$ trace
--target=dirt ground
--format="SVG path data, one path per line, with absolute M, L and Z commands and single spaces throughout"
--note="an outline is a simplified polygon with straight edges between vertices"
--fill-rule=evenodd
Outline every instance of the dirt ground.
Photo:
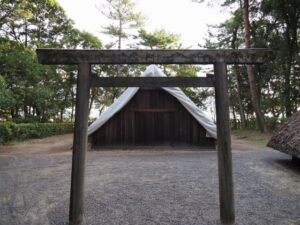
M 22 142 L 17 144 L 5 145 L 0 145 L 0 154 L 34 154 L 54 154 L 70 152 L 72 148 L 73 134 L 65 134 L 67 135 L 63 135 L 48 137 L 40 139 L 33 139 Z
M 12 154 L 16 155 L 23 154 L 52 154 L 71 153 L 72 148 L 73 134 L 65 134 L 67 135 L 62 135 L 49 137 L 40 139 L 34 139 L 22 142 L 17 144 L 7 145 L 0 145 L 0 154 Z M 232 151 L 252 151 L 266 149 L 271 149 L 267 147 L 262 147 L 254 145 L 249 145 L 245 141 L 234 136 L 232 136 Z
M 85 212 L 83 225 L 192 225 L 219 225 L 218 175 L 217 152 L 213 151 L 166 150 L 162 151 L 140 150 L 133 151 L 88 151 L 86 165 L 85 200 Z M 15 145 L 0 146 L 0 225 L 68 225 L 70 187 L 72 134 L 68 134 L 23 142 Z M 291 157 L 276 151 L 247 144 L 245 141 L 232 137 L 233 153 L 233 167 L 236 225 L 300 225 L 300 167 L 291 162 Z

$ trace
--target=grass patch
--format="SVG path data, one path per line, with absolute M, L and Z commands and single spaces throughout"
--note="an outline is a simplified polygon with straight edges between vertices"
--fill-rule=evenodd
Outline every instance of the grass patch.
M 232 132 L 238 139 L 242 139 L 246 141 L 248 143 L 252 145 L 261 146 L 261 147 L 266 146 L 272 135 L 272 133 L 268 133 L 264 134 L 257 130 L 233 130 Z
M 246 141 L 250 144 L 259 146 L 264 147 L 267 145 L 268 141 L 269 140 L 262 140 L 258 141 Z

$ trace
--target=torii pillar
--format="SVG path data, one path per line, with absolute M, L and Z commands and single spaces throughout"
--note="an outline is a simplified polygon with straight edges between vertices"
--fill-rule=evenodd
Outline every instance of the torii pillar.
M 218 164 L 219 178 L 220 219 L 223 224 L 233 224 L 235 220 L 233 183 L 231 146 L 229 112 L 229 103 L 227 81 L 227 64 L 259 64 L 268 61 L 272 56 L 272 51 L 265 49 L 256 49 L 190 50 L 88 50 L 54 49 L 37 49 L 38 58 L 40 63 L 45 64 L 77 64 L 79 67 L 77 82 L 76 108 L 73 150 L 71 185 L 70 208 L 69 221 L 70 225 L 78 225 L 82 223 L 84 211 L 84 179 L 87 144 L 88 110 L 89 94 L 90 86 L 105 87 L 103 86 L 120 87 L 140 87 L 144 86 L 153 87 L 171 87 L 169 86 L 188 87 L 215 86 L 216 100 Z M 91 75 L 91 64 L 213 64 L 215 77 L 214 83 L 210 78 L 169 77 L 165 78 L 159 77 L 140 77 L 130 78 L 118 77 L 114 78 L 102 77 L 95 77 Z

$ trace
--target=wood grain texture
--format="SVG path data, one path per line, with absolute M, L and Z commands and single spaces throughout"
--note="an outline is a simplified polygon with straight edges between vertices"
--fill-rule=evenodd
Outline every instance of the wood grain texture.
M 86 63 L 84 64 L 80 64 L 78 73 L 77 86 L 76 104 L 75 121 L 73 145 L 72 169 L 71 182 L 70 205 L 69 218 L 69 224 L 74 225 L 78 225 L 82 223 L 84 210 L 84 187 L 85 165 L 87 145 L 87 139 L 88 117 L 89 95 L 89 83 L 90 65 Z
M 121 110 L 117 113 L 101 127 L 96 132 L 92 134 L 92 145 L 95 147 L 110 147 L 133 148 L 136 146 L 172 146 L 176 147 L 185 146 L 203 147 L 214 148 L 214 138 L 206 138 L 206 131 L 175 98 L 162 89 L 140 89 L 128 104 Z
M 64 49 L 36 49 L 39 62 L 43 64 L 78 64 L 82 63 L 97 64 L 213 64 L 219 62 L 224 62 L 228 64 L 253 64 L 266 62 L 273 58 L 273 54 L 271 50 L 267 49 L 229 49 L 207 50 L 86 50 Z
M 209 78 L 205 77 L 99 77 L 91 76 L 90 83 L 91 87 L 150 87 L 154 88 L 159 87 L 214 87 L 214 79 L 210 76 Z
M 216 63 L 214 66 L 214 71 L 216 78 L 215 86 L 216 100 L 216 107 L 217 129 L 217 140 L 218 160 L 219 182 L 220 213 L 221 222 L 225 224 L 233 224 L 235 220 L 234 203 L 233 185 L 232 166 L 231 143 L 230 129 L 229 108 L 229 102 L 227 82 L 227 69 L 225 63 Z

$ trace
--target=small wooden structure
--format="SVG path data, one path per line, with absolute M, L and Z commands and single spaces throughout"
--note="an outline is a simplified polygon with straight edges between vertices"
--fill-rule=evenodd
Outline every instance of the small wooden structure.
M 150 146 L 159 146 L 176 148 L 179 147 L 214 149 L 215 145 L 215 139 L 211 137 L 207 137 L 207 133 L 205 129 L 183 106 L 177 99 L 161 88 L 141 88 L 134 96 L 119 112 L 114 115 L 104 124 L 89 136 L 90 142 L 93 148 L 105 147 L 106 148 L 138 148 Z
M 288 154 L 292 156 L 294 160 L 299 162 L 300 158 L 300 111 L 298 111 L 275 133 L 268 143 L 267 146 L 271 147 L 277 150 Z
M 232 169 L 231 142 L 230 133 L 229 110 L 229 102 L 227 88 L 227 64 L 246 64 L 263 63 L 267 61 L 272 55 L 270 50 L 257 49 L 229 50 L 76 50 L 54 49 L 37 49 L 38 58 L 40 63 L 45 64 L 79 64 L 77 83 L 75 122 L 72 165 L 70 207 L 69 221 L 71 225 L 75 225 L 82 224 L 84 208 L 84 178 L 87 143 L 88 112 L 89 90 L 91 86 L 104 87 L 104 86 L 147 87 L 189 87 L 187 86 L 197 87 L 206 86 L 212 82 L 208 79 L 183 77 L 179 78 L 165 77 L 152 77 L 118 78 L 96 78 L 91 76 L 91 64 L 214 64 L 216 103 L 217 133 L 218 166 L 219 178 L 220 212 L 221 222 L 227 224 L 233 224 L 235 220 Z

